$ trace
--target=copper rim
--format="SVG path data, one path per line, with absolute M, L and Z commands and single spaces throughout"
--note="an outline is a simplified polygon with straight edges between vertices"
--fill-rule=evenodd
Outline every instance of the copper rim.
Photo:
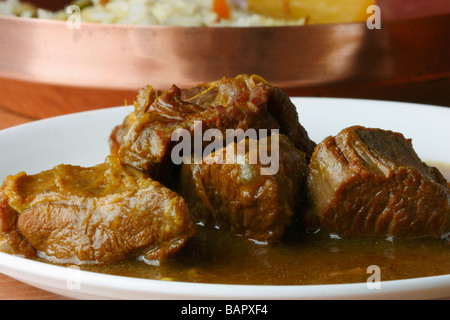
M 0 81 L 23 81 L 27 83 L 111 92 L 134 92 L 145 85 L 150 84 L 159 89 L 165 89 L 174 84 L 184 88 L 203 82 L 244 73 L 261 75 L 272 83 L 292 92 L 297 89 L 348 86 L 365 86 L 426 81 L 450 76 L 450 14 L 383 21 L 381 30 L 370 30 L 365 23 L 355 23 L 298 27 L 222 28 L 188 28 L 153 26 L 144 27 L 94 24 L 84 23 L 79 30 L 68 28 L 65 22 L 7 17 L 0 17 Z

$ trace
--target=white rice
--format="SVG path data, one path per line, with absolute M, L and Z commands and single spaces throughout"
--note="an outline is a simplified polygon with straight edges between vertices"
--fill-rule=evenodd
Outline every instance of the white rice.
M 104 5 L 100 4 L 101 0 L 92 0 L 94 5 L 81 9 L 81 22 L 88 22 L 110 24 L 143 25 L 158 25 L 191 27 L 208 26 L 250 27 L 255 26 L 270 26 L 305 25 L 305 19 L 293 20 L 282 20 L 247 12 L 245 8 L 245 1 L 239 0 L 229 0 L 231 10 L 231 18 L 219 20 L 216 14 L 212 11 L 213 0 L 110 0 Z M 51 12 L 46 10 L 33 8 L 18 0 L 0 0 L 0 15 L 6 15 L 24 17 L 36 16 L 41 19 L 53 19 L 64 20 L 68 17 L 65 11 Z

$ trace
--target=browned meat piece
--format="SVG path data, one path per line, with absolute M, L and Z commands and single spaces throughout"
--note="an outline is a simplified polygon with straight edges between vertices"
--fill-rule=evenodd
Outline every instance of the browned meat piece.
M 438 170 L 428 166 L 420 160 L 413 148 L 411 140 L 406 140 L 402 134 L 376 129 L 369 129 L 359 126 L 345 129 L 335 137 L 329 137 L 318 145 L 311 160 L 307 187 L 314 213 L 319 216 L 322 226 L 331 233 L 343 236 L 352 235 L 392 236 L 398 238 L 411 238 L 425 236 L 441 236 L 450 230 L 450 209 L 449 205 L 450 191 L 445 180 Z
M 66 165 L 61 165 L 36 175 L 28 175 L 24 173 L 8 177 L 0 190 L 0 214 L 1 230 L 14 252 L 30 257 L 38 256 L 54 262 L 80 264 L 106 264 L 121 260 L 131 255 L 140 255 L 149 260 L 161 260 L 181 247 L 194 230 L 195 224 L 190 220 L 188 209 L 183 199 L 176 194 L 137 170 L 122 166 L 117 158 L 111 156 L 105 163 L 92 168 L 84 168 Z
M 250 161 L 250 151 L 256 151 L 251 148 L 251 139 L 242 140 L 239 145 L 246 144 L 245 163 L 243 158 L 239 164 L 231 154 L 238 154 L 238 145 L 234 143 L 213 153 L 200 164 L 184 164 L 182 168 L 180 188 L 180 194 L 184 196 L 190 208 L 191 214 L 196 221 L 241 235 L 254 240 L 270 243 L 280 240 L 298 212 L 304 196 L 304 190 L 308 172 L 307 156 L 304 152 L 300 151 L 283 135 L 274 134 L 270 137 L 261 139 L 258 150 L 267 145 L 265 152 L 278 143 L 272 139 L 279 139 L 279 154 L 278 159 L 274 159 L 278 167 L 261 165 L 261 161 Z M 221 164 L 212 160 L 218 155 L 223 155 L 223 159 L 228 159 Z M 260 169 L 271 167 L 270 174 Z
M 309 138 L 304 128 L 300 125 L 296 109 L 288 97 L 281 90 L 270 85 L 258 77 L 242 75 L 231 79 L 223 79 L 209 84 L 205 84 L 186 90 L 181 90 L 175 86 L 163 94 L 157 92 L 148 87 L 141 90 L 135 105 L 135 112 L 126 119 L 123 124 L 114 130 L 111 136 L 111 152 L 118 155 L 124 163 L 131 165 L 146 172 L 159 181 L 167 182 L 175 171 L 171 165 L 170 153 L 175 143 L 171 141 L 172 133 L 177 129 L 185 129 L 193 134 L 195 127 L 195 121 L 201 121 L 203 132 L 212 128 L 217 128 L 225 135 L 227 129 L 279 129 L 281 133 L 287 135 L 294 145 L 310 157 L 315 145 Z
M 136 121 L 136 113 L 131 113 L 130 115 L 125 118 L 122 124 L 115 127 L 112 132 L 109 140 L 111 155 L 116 156 L 118 156 L 120 146 L 123 144 L 127 134 L 131 127 Z

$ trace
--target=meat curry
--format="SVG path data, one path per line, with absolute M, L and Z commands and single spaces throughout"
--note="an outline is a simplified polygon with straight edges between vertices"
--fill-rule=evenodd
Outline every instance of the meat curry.
M 45 262 L 63 265 L 77 264 L 84 270 L 152 279 L 214 283 L 282 285 L 365 282 L 368 277 L 368 267 L 374 265 L 381 267 L 382 281 L 449 274 L 450 266 L 449 236 L 450 232 L 450 188 L 444 176 L 446 166 L 432 167 L 418 159 L 411 142 L 400 133 L 354 126 L 319 143 L 313 142 L 300 122 L 297 110 L 286 94 L 257 76 L 241 76 L 223 79 L 184 90 L 174 86 L 164 93 L 147 86 L 139 92 L 134 111 L 112 131 L 110 139 L 111 154 L 103 164 L 90 168 L 63 165 L 33 176 L 22 173 L 7 178 L 0 190 L 0 228 L 4 239 L 2 247 L 8 252 Z M 212 132 L 215 138 L 230 141 L 226 146 L 213 148 L 204 142 L 199 148 L 185 149 L 181 164 L 173 162 L 176 143 L 173 134 L 182 132 L 195 137 L 200 129 L 202 136 Z M 266 164 L 257 156 L 268 152 L 277 154 L 277 170 L 268 175 Z M 253 138 L 245 134 L 251 130 L 273 133 Z M 217 161 L 221 157 L 235 162 Z
M 270 245 L 261 245 L 232 234 L 206 228 L 200 228 L 195 236 L 173 257 L 160 266 L 149 266 L 132 259 L 124 260 L 119 263 L 102 267 L 96 266 L 81 266 L 83 270 L 126 276 L 158 280 L 221 284 L 268 285 L 305 285 L 365 283 L 372 272 L 368 273 L 368 267 L 373 265 L 380 266 L 381 281 L 408 279 L 449 274 L 450 266 L 450 243 L 436 239 L 392 240 L 381 238 L 354 237 L 345 239 L 330 237 L 328 233 L 306 234 L 282 243 Z

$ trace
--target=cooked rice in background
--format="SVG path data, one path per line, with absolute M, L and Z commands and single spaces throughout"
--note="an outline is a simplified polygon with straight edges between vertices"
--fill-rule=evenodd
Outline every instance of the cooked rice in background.
M 298 19 L 294 20 L 278 19 L 246 11 L 245 1 L 239 0 L 227 1 L 232 15 L 227 19 L 221 18 L 215 11 L 213 7 L 214 0 L 105 0 L 78 0 L 73 3 L 81 8 L 81 22 L 88 22 L 110 24 L 141 25 L 158 25 L 191 27 L 210 26 L 250 27 L 255 26 L 271 26 L 304 25 L 306 19 Z M 17 16 L 27 18 L 35 17 L 41 19 L 65 20 L 68 16 L 64 10 L 53 12 L 38 8 L 31 4 L 17 0 L 0 0 L 0 15 Z

